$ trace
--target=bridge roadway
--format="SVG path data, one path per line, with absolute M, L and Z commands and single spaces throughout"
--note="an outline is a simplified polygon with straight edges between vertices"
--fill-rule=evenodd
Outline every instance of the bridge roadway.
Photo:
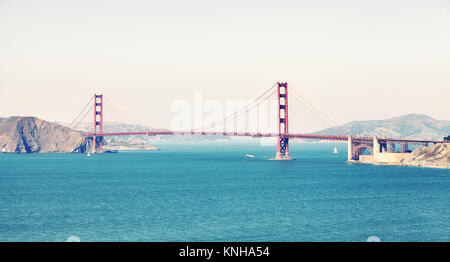
M 251 137 L 277 137 L 280 135 L 276 133 L 260 133 L 238 132 L 215 132 L 193 131 L 146 131 L 142 132 L 114 132 L 92 133 L 86 133 L 82 135 L 86 137 L 90 137 L 97 136 L 95 137 L 120 136 L 142 135 L 146 136 L 167 135 L 192 135 L 215 136 L 228 136 Z M 348 136 L 325 135 L 305 134 L 288 134 L 287 137 L 290 138 L 295 138 L 313 140 L 343 141 L 348 141 Z M 394 143 L 420 144 L 427 143 L 442 143 L 445 141 L 429 140 L 405 139 L 382 138 L 378 138 L 379 142 L 385 143 L 389 142 Z M 353 136 L 352 139 L 354 141 L 369 142 L 373 141 L 373 137 L 365 137 Z

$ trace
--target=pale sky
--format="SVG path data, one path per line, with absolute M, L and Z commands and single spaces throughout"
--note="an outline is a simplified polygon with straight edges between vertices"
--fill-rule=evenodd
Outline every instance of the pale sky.
M 65 1 L 61 0 L 45 1 L 0 0 L 0 118 L 15 115 L 34 115 L 46 120 L 71 122 L 94 93 L 102 93 L 128 114 L 149 125 L 168 128 L 173 114 L 170 106 L 178 99 L 192 100 L 194 92 L 201 92 L 205 99 L 254 99 L 277 81 L 285 81 L 292 85 L 313 104 L 332 119 L 341 124 L 353 120 L 382 119 L 409 113 L 427 114 L 437 119 L 450 120 L 450 1 L 379 1 L 279 1 L 212 0 L 116 1 Z

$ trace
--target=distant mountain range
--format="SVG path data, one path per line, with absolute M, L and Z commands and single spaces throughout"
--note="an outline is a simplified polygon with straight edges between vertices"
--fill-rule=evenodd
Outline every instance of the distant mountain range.
M 159 129 L 142 125 L 135 124 L 131 124 L 120 122 L 104 122 L 103 129 L 104 132 L 132 132 L 155 131 L 163 131 L 166 129 Z M 83 123 L 80 123 L 75 127 L 71 129 L 84 132 L 92 132 L 93 130 L 93 123 L 89 123 L 81 122 Z M 69 127 L 69 123 L 57 122 L 54 123 L 57 124 L 64 126 Z
M 370 137 L 374 136 L 404 139 L 420 139 L 443 140 L 444 137 L 450 135 L 450 121 L 434 119 L 426 115 L 418 114 L 410 114 L 382 120 L 356 121 L 350 122 L 335 128 L 330 128 L 316 132 L 314 134 L 346 135 L 350 134 Z
M 131 140 L 135 142 L 144 143 L 152 143 L 164 141 L 167 142 L 186 142 L 190 143 L 216 141 L 227 141 L 231 139 L 229 137 L 217 136 L 191 136 L 187 135 L 185 136 L 133 136 L 113 137 L 112 140 L 117 142 L 122 141 L 131 142 Z M 135 124 L 131 124 L 120 122 L 104 122 L 103 127 L 103 132 L 134 132 L 157 131 L 169 131 L 169 130 L 160 128 L 148 127 L 143 125 Z M 79 123 L 74 130 L 85 132 L 93 132 L 93 123 Z M 57 124 L 64 126 L 69 126 L 69 124 L 67 123 L 54 122 Z

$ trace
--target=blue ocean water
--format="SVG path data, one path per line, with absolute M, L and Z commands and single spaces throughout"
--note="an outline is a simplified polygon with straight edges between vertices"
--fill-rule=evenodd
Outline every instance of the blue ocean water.
M 274 154 L 274 147 L 261 147 L 256 143 L 238 144 L 234 143 L 216 144 L 161 144 L 162 151 L 122 152 L 118 154 L 79 155 L 73 154 L 32 154 L 28 155 L 0 154 L 0 241 L 64 241 L 71 236 L 79 237 L 82 242 L 93 241 L 365 241 L 370 236 L 377 236 L 383 241 L 450 241 L 450 170 L 409 167 L 381 166 L 346 163 L 346 144 L 337 144 L 340 154 L 332 154 L 335 144 L 291 144 L 291 154 L 298 159 L 294 161 L 268 161 Z M 257 158 L 247 159 L 245 154 L 253 154 Z

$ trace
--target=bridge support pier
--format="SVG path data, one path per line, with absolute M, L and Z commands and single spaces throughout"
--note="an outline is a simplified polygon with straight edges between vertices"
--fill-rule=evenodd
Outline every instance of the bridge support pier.
M 388 152 L 395 153 L 395 144 L 391 142 L 387 142 L 387 146 Z
M 93 138 L 92 140 L 92 144 L 91 153 L 96 153 L 96 146 L 97 148 L 96 143 L 96 137 L 95 135 L 91 138 Z
M 353 159 L 353 150 L 352 139 L 351 135 L 348 135 L 348 161 L 352 161 Z
M 408 144 L 406 143 L 402 143 L 400 148 L 400 152 L 402 153 L 406 153 L 404 152 L 408 151 Z
M 288 144 L 289 138 L 285 137 L 286 138 L 280 137 L 278 137 L 277 146 L 277 152 L 275 158 L 275 160 L 291 160 L 290 156 L 289 155 L 289 146 Z
M 376 136 L 374 136 L 373 139 L 373 157 L 376 158 L 376 156 L 380 153 L 381 147 L 379 142 Z
M 360 160 L 360 156 L 364 153 L 365 150 L 369 150 L 372 154 L 376 154 L 373 152 L 375 152 L 373 144 L 375 140 L 371 141 L 366 139 L 366 138 L 362 139 L 357 137 L 353 137 L 349 134 L 347 139 L 348 151 L 348 156 L 347 158 L 349 162 L 355 161 L 359 161 Z M 381 150 L 379 146 L 377 150 Z

